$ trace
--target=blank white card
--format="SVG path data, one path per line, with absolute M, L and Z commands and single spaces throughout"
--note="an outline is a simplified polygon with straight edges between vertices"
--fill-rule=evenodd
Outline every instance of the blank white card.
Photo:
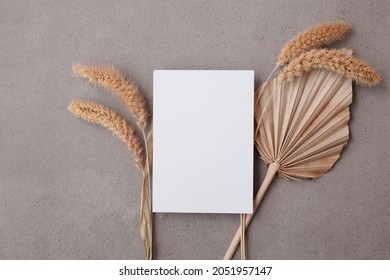
M 155 70 L 153 78 L 154 95 L 153 116 L 153 212 L 224 213 L 252 213 L 253 201 L 253 131 L 254 71 L 186 70 Z

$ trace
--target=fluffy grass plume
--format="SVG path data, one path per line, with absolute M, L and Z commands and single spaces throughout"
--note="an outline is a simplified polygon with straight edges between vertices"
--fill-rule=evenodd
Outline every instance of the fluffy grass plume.
M 336 22 L 334 23 L 327 23 L 318 25 L 310 28 L 303 32 L 299 34 L 288 42 L 282 50 L 279 56 L 277 61 L 277 65 L 282 65 L 287 63 L 293 59 L 297 57 L 303 53 L 313 48 L 317 48 L 323 46 L 328 45 L 339 40 L 343 39 L 350 29 L 351 27 L 348 23 Z
M 115 135 L 120 139 L 127 144 L 128 149 L 133 153 L 135 161 L 136 167 L 143 171 L 144 159 L 143 148 L 141 140 L 138 136 L 135 130 L 120 116 L 114 111 L 100 104 L 87 100 L 73 100 L 69 105 L 68 109 L 76 116 L 81 118 L 86 121 L 98 124 L 108 129 Z
M 146 128 L 150 114 L 149 108 L 145 98 L 136 85 L 129 80 L 124 74 L 113 67 L 109 66 L 85 65 L 75 65 L 73 68 L 74 73 L 88 80 L 91 82 L 108 89 L 120 96 L 123 101 L 129 110 L 136 119 L 139 127 L 143 130 Z
M 312 50 L 301 55 L 290 62 L 279 75 L 280 81 L 293 79 L 292 77 L 300 75 L 304 72 L 314 68 L 319 69 L 324 69 L 336 72 L 344 75 L 350 78 L 360 84 L 370 86 L 379 84 L 381 81 L 381 77 L 374 69 L 364 62 L 346 54 L 339 50 L 331 50 L 324 49 L 320 50 Z

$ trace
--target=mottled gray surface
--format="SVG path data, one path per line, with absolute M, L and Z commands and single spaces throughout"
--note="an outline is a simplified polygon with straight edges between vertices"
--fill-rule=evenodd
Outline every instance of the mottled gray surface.
M 352 108 L 351 139 L 335 167 L 318 181 L 292 182 L 276 179 L 249 230 L 248 239 L 248 254 L 251 259 L 390 259 L 390 177 L 389 170 L 390 131 L 389 58 L 390 28 L 389 24 L 390 4 L 389 0 L 375 1 L 223 1 L 12 1 L 0 0 L 0 23 L 0 253 L 0 259 L 143 259 L 143 253 L 138 227 L 139 200 L 141 177 L 124 145 L 104 129 L 78 120 L 67 111 L 68 102 L 75 98 L 89 98 L 111 106 L 130 118 L 123 105 L 111 95 L 74 77 L 70 69 L 73 63 L 112 63 L 133 77 L 152 102 L 152 70 L 157 69 L 255 69 L 256 88 L 268 75 L 283 44 L 294 35 L 310 25 L 333 20 L 345 20 L 353 24 L 353 32 L 340 46 L 354 46 L 355 54 L 373 65 L 384 76 L 382 86 L 372 88 L 356 87 Z M 239 222 L 238 215 L 180 214 L 157 214 L 155 218 L 155 252 L 158 259 L 218 259 L 222 257 Z M 264 166 L 256 161 L 256 186 L 264 174 Z

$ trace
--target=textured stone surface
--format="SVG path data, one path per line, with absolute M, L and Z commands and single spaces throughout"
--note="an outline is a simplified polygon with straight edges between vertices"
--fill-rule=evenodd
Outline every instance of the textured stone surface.
M 388 19 L 390 4 L 389 0 L 375 1 L 234 1 L 3 1 L 0 10 L 0 92 L 0 259 L 142 259 L 143 255 L 138 226 L 139 200 L 141 177 L 124 145 L 103 129 L 74 118 L 67 110 L 68 102 L 75 98 L 89 98 L 113 107 L 130 119 L 123 105 L 111 95 L 74 77 L 70 69 L 73 63 L 112 63 L 131 75 L 152 101 L 152 70 L 157 69 L 255 69 L 256 88 L 268 75 L 283 44 L 293 36 L 310 25 L 333 20 L 346 20 L 353 25 L 353 33 L 339 46 L 353 46 L 355 54 L 376 67 L 383 77 L 382 85 L 371 89 L 355 86 L 354 102 L 351 108 L 351 140 L 335 167 L 318 181 L 292 182 L 279 179 L 275 180 L 248 232 L 248 256 L 253 259 L 390 259 L 390 174 L 389 170 L 390 131 L 389 58 L 390 28 Z M 155 220 L 156 257 L 160 259 L 218 259 L 222 257 L 239 223 L 238 215 L 180 214 L 157 214 Z M 265 173 L 263 164 L 256 160 L 256 186 Z

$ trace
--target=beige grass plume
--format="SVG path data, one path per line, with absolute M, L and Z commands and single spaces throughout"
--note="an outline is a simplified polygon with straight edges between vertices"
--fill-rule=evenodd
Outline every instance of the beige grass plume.
M 83 119 L 86 121 L 98 124 L 108 129 L 115 135 L 120 139 L 127 144 L 128 149 L 133 153 L 136 165 L 140 170 L 143 170 L 144 164 L 144 157 L 142 143 L 135 130 L 120 116 L 114 111 L 100 104 L 87 100 L 75 100 L 70 103 L 68 108 L 74 115 Z
M 140 91 L 138 87 L 127 78 L 124 74 L 113 67 L 107 66 L 85 65 L 75 65 L 73 68 L 74 73 L 82 77 L 87 79 L 91 82 L 108 89 L 120 96 L 127 107 L 134 117 L 136 118 L 138 126 L 143 130 L 146 128 L 150 115 L 150 111 L 144 95 Z
M 301 33 L 289 41 L 282 50 L 279 56 L 277 61 L 277 65 L 282 65 L 287 63 L 296 57 L 309 50 L 313 48 L 316 48 L 328 45 L 339 40 L 343 39 L 350 29 L 351 26 L 348 23 L 337 22 L 333 23 L 328 23 L 322 24 L 312 27 Z
M 360 84 L 370 86 L 379 84 L 381 81 L 381 77 L 372 67 L 360 60 L 346 54 L 339 50 L 331 50 L 324 49 L 320 50 L 312 50 L 299 56 L 289 63 L 280 74 L 279 77 L 280 81 L 286 80 L 290 80 L 292 77 L 300 75 L 304 72 L 314 68 L 319 69 L 324 69 L 336 72 L 344 75 L 350 78 Z

